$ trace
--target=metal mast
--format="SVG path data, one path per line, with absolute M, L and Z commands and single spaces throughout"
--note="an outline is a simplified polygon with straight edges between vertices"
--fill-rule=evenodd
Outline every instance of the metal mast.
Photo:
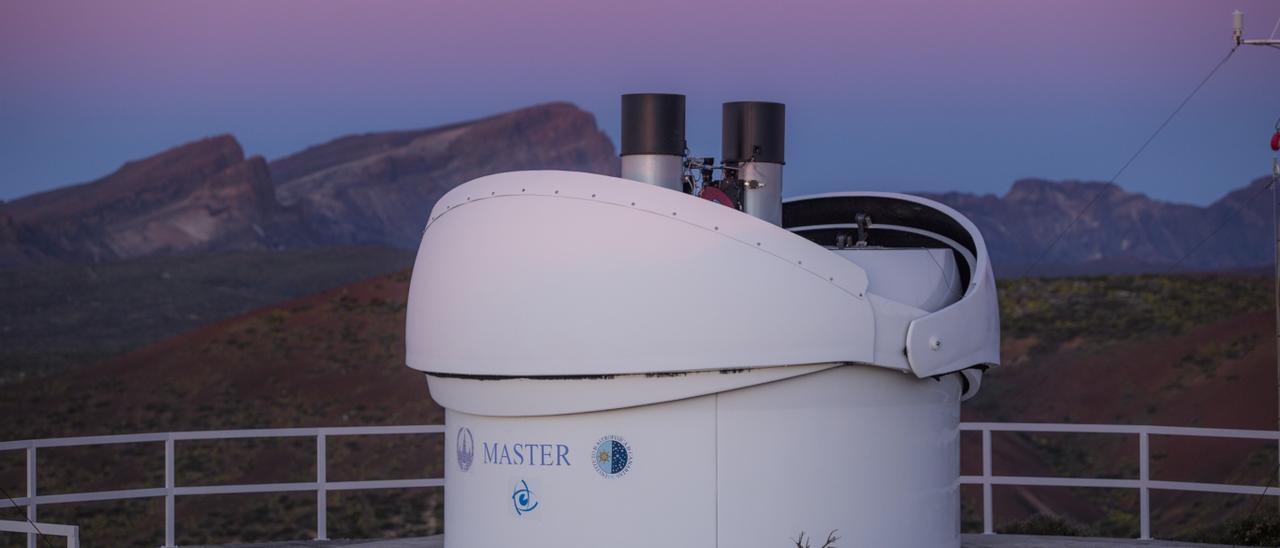
M 1278 396 L 1277 407 L 1277 429 L 1280 429 L 1280 188 L 1276 188 L 1280 182 L 1280 159 L 1273 158 L 1273 180 L 1271 185 L 1273 196 L 1273 219 L 1275 263 L 1275 304 L 1276 324 L 1275 328 L 1277 356 L 1277 392 Z M 1263 40 L 1243 40 L 1243 12 L 1236 9 L 1233 13 L 1233 39 L 1236 48 L 1242 45 L 1260 46 L 1280 48 L 1280 40 L 1275 39 L 1274 34 L 1271 38 Z M 1272 140 L 1272 147 L 1275 151 L 1280 143 L 1280 121 L 1277 121 L 1276 134 Z M 1280 477 L 1280 450 L 1278 452 L 1278 477 Z

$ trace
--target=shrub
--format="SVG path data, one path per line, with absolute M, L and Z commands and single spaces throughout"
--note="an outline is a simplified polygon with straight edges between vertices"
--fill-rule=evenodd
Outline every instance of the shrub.
M 1085 527 L 1066 519 L 1057 516 L 1038 514 L 1028 518 L 1010 523 L 998 528 L 996 533 L 1005 534 L 1037 535 L 1054 536 L 1090 536 L 1089 532 Z
M 1249 546 L 1280 546 L 1280 517 L 1267 512 L 1263 515 L 1251 515 L 1242 519 L 1236 519 L 1203 528 L 1189 536 L 1186 540 L 1197 542 Z

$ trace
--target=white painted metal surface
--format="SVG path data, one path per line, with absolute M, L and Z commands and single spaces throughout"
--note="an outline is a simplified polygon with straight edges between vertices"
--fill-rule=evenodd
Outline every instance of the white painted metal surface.
M 741 165 L 736 176 L 745 183 L 745 187 L 742 207 L 744 213 L 776 225 L 782 225 L 783 164 L 760 162 L 747 162 Z
M 872 294 L 921 310 L 920 315 L 929 312 L 934 312 L 957 301 L 964 290 L 960 280 L 954 253 L 946 249 L 902 248 L 880 249 L 868 248 L 833 249 L 835 254 L 860 265 L 867 273 Z
M 913 321 L 952 303 L 959 298 L 961 289 L 953 254 L 949 250 L 939 249 L 878 248 L 864 247 L 838 250 L 832 252 L 863 267 L 869 278 L 869 296 L 875 319 L 875 353 L 871 362 L 879 366 L 911 371 L 911 364 L 904 349 L 905 334 Z
M 842 539 L 838 546 L 873 547 L 936 547 L 959 546 L 959 452 L 957 424 L 959 417 L 959 383 L 955 376 L 924 380 L 881 368 L 846 366 L 785 381 L 719 394 L 717 415 L 719 547 L 783 547 L 801 531 L 822 540 L 832 531 Z
M 511 172 L 481 178 L 455 188 L 437 203 L 423 237 L 410 288 L 407 325 L 407 364 L 430 373 L 503 376 L 625 375 L 846 362 L 871 363 L 874 355 L 874 318 L 866 296 L 867 278 L 862 268 L 797 235 L 707 200 L 620 178 L 572 172 Z
M 508 546 L 526 543 L 549 546 L 586 546 L 608 531 L 610 546 L 633 547 L 780 547 L 802 530 L 819 537 L 835 530 L 850 546 L 905 547 L 958 545 L 958 383 L 953 376 L 939 381 L 918 379 L 881 368 L 841 366 L 787 380 L 662 404 L 582 414 L 511 418 L 448 412 L 446 444 L 446 546 Z M 599 441 L 613 435 L 625 442 L 629 470 L 615 477 L 600 472 L 593 461 Z M 522 507 L 512 496 L 527 489 L 533 498 Z M 885 474 L 888 469 L 912 470 L 910 474 Z
M 883 324 L 874 304 L 865 268 L 788 231 L 702 199 L 625 179 L 575 172 L 539 171 L 503 173 L 478 179 L 455 188 L 435 205 L 421 245 L 410 291 L 407 327 L 408 366 L 431 373 L 509 377 L 642 374 L 833 363 L 860 363 L 910 371 L 923 378 L 999 362 L 999 332 L 994 280 L 981 236 L 967 219 L 945 206 L 915 197 L 880 193 L 839 194 L 892 197 L 923 204 L 951 215 L 971 232 L 979 247 L 970 281 L 957 301 L 941 307 L 955 292 L 951 273 L 936 279 L 939 286 L 918 288 L 930 310 L 912 311 L 882 299 Z M 879 284 L 891 295 L 911 292 L 889 272 Z
M 817 364 L 813 365 L 760 368 L 720 371 L 701 371 L 664 375 L 620 375 L 604 378 L 539 379 L 519 378 L 502 380 L 429 376 L 432 398 L 443 407 L 470 414 L 497 416 L 553 415 L 619 409 L 688 398 L 777 381 L 836 367 L 841 364 Z
M 445 517 L 446 547 L 517 546 L 716 547 L 716 460 L 715 395 L 629 409 L 570 415 L 510 418 L 469 415 L 452 411 L 447 412 Z M 628 462 L 618 473 L 602 473 L 597 468 L 611 464 L 597 461 L 597 447 L 611 435 L 623 441 Z M 458 457 L 459 440 L 474 440 L 474 458 L 465 471 Z M 605 448 L 605 458 L 623 459 L 620 452 Z M 526 444 L 538 444 L 530 461 Z M 522 500 L 518 496 L 527 489 L 530 498 Z
M 921 378 L 956 372 L 979 365 L 992 366 L 999 364 L 999 319 L 994 275 L 983 236 L 972 222 L 956 210 L 938 202 L 911 195 L 877 192 L 837 192 L 787 198 L 784 203 L 847 197 L 887 198 L 920 205 L 944 214 L 964 229 L 972 239 L 977 252 L 972 254 L 954 241 L 931 233 L 932 238 L 951 242 L 958 252 L 972 263 L 972 272 L 959 300 L 929 314 L 911 321 L 906 338 L 906 353 L 912 371 Z M 920 228 L 873 224 L 873 228 L 918 233 L 928 233 Z M 875 293 L 877 288 L 871 287 L 868 291 Z
M 0 532 L 25 533 L 29 538 L 28 545 L 32 544 L 40 535 L 48 536 L 65 537 L 67 548 L 79 548 L 79 527 L 70 525 L 34 522 L 28 521 L 20 521 L 0 520 Z
M 964 257 L 978 282 L 963 289 L 951 250 L 860 248 L 837 253 L 767 221 L 781 223 L 781 165 L 749 164 L 738 176 L 759 182 L 754 216 L 691 196 L 620 178 L 556 171 L 504 173 L 464 183 L 442 198 L 429 217 L 411 282 L 406 326 L 407 364 L 426 373 L 433 398 L 446 408 L 447 546 L 583 545 L 605 537 L 614 546 L 778 546 L 803 531 L 816 537 L 834 531 L 856 546 L 959 546 L 958 421 L 964 382 L 952 373 L 999 359 L 986 330 L 995 320 L 994 291 L 982 241 Z M 930 359 L 912 358 L 912 330 L 928 336 Z M 948 315 L 921 328 L 919 322 L 940 314 Z M 978 384 L 966 374 L 970 394 Z
M 681 190 L 684 171 L 684 159 L 680 156 L 652 154 L 635 154 L 621 156 L 621 176 L 626 179 L 637 181 L 677 191 Z

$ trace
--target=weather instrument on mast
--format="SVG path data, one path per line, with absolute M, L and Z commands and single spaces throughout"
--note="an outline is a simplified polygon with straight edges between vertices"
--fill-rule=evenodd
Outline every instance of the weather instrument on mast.
M 1275 295 L 1276 337 L 1277 348 L 1280 349 L 1280 158 L 1273 158 L 1273 180 L 1270 186 L 1273 194 L 1273 215 Z M 1233 40 L 1236 49 L 1243 45 L 1263 46 L 1280 49 L 1280 40 L 1276 40 L 1274 34 L 1267 40 L 1246 40 L 1243 36 L 1243 12 L 1236 9 L 1233 13 Z M 1280 120 L 1278 120 L 1270 142 L 1271 150 L 1280 152 Z M 1280 380 L 1280 352 L 1277 352 L 1277 379 Z M 1279 20 L 1276 28 L 1280 28 Z
M 1233 31 L 1232 35 L 1235 46 L 1248 45 L 1264 46 L 1280 48 L 1280 40 L 1275 39 L 1274 34 L 1270 39 L 1254 40 L 1246 40 L 1243 36 L 1243 12 L 1236 9 L 1233 13 Z

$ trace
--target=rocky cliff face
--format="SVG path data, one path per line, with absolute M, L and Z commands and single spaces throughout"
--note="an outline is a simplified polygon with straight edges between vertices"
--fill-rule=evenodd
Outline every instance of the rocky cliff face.
M 1031 274 L 1140 272 L 1197 269 L 1205 270 L 1250 268 L 1270 264 L 1272 253 L 1269 242 L 1271 234 L 1270 195 L 1264 190 L 1270 178 L 1257 180 L 1206 207 L 1157 201 L 1142 194 L 1126 192 L 1116 185 L 1096 182 L 1053 182 L 1035 179 L 1018 180 L 1004 196 L 953 193 L 920 195 L 948 204 L 968 216 L 983 231 L 999 276 L 1017 277 L 1038 261 Z M 1063 233 L 1079 211 L 1086 211 L 1070 229 Z M 1062 233 L 1060 240 L 1049 249 L 1049 245 Z
M 526 169 L 561 169 L 617 174 L 620 166 L 612 142 L 597 126 L 593 115 L 566 103 L 550 103 L 479 120 L 435 128 L 345 136 L 268 163 L 259 157 L 246 158 L 235 138 L 224 135 L 193 142 L 126 165 L 100 180 L 0 203 L 0 266 L 53 262 L 107 261 L 134 257 L 214 250 L 295 248 L 339 244 L 375 244 L 414 249 L 431 208 L 441 195 L 467 180 L 497 172 Z M 952 193 L 923 195 L 950 205 L 972 218 L 985 235 L 1000 277 L 1019 277 L 1035 262 L 1032 274 L 1140 272 L 1179 269 L 1239 269 L 1268 265 L 1272 259 L 1269 179 L 1260 179 L 1206 207 L 1162 202 L 1103 182 L 1018 180 L 1004 196 Z M 1043 257 L 1039 256 L 1096 196 L 1096 201 Z
M 431 129 L 348 136 L 269 163 L 258 156 L 247 158 L 238 142 L 229 134 L 200 140 L 127 164 L 100 180 L 33 195 L 0 205 L 0 267 L 48 262 L 98 262 L 145 256 L 230 249 L 274 249 L 350 243 L 366 243 L 415 247 L 434 201 L 456 185 L 482 175 L 518 169 L 565 169 L 617 174 L 619 164 L 610 139 L 596 127 L 593 116 L 569 104 L 557 103 L 537 106 L 481 120 Z
M 177 252 L 222 248 L 260 248 L 272 245 L 264 227 L 272 224 L 278 208 L 265 160 L 260 157 L 247 158 L 233 137 L 224 135 L 189 143 L 142 160 L 127 163 L 117 171 L 99 180 L 26 197 L 0 206 L 0 216 L 8 217 L 0 231 L 0 264 L 17 264 L 42 260 L 101 261 Z
M 617 174 L 620 168 L 612 142 L 596 125 L 593 115 L 568 104 L 555 102 L 477 121 L 430 130 L 348 136 L 270 163 L 282 204 L 302 211 L 312 229 L 328 243 L 373 243 L 412 248 L 418 244 L 426 219 L 436 200 L 453 187 L 476 177 L 506 171 L 530 169 L 558 169 Z

